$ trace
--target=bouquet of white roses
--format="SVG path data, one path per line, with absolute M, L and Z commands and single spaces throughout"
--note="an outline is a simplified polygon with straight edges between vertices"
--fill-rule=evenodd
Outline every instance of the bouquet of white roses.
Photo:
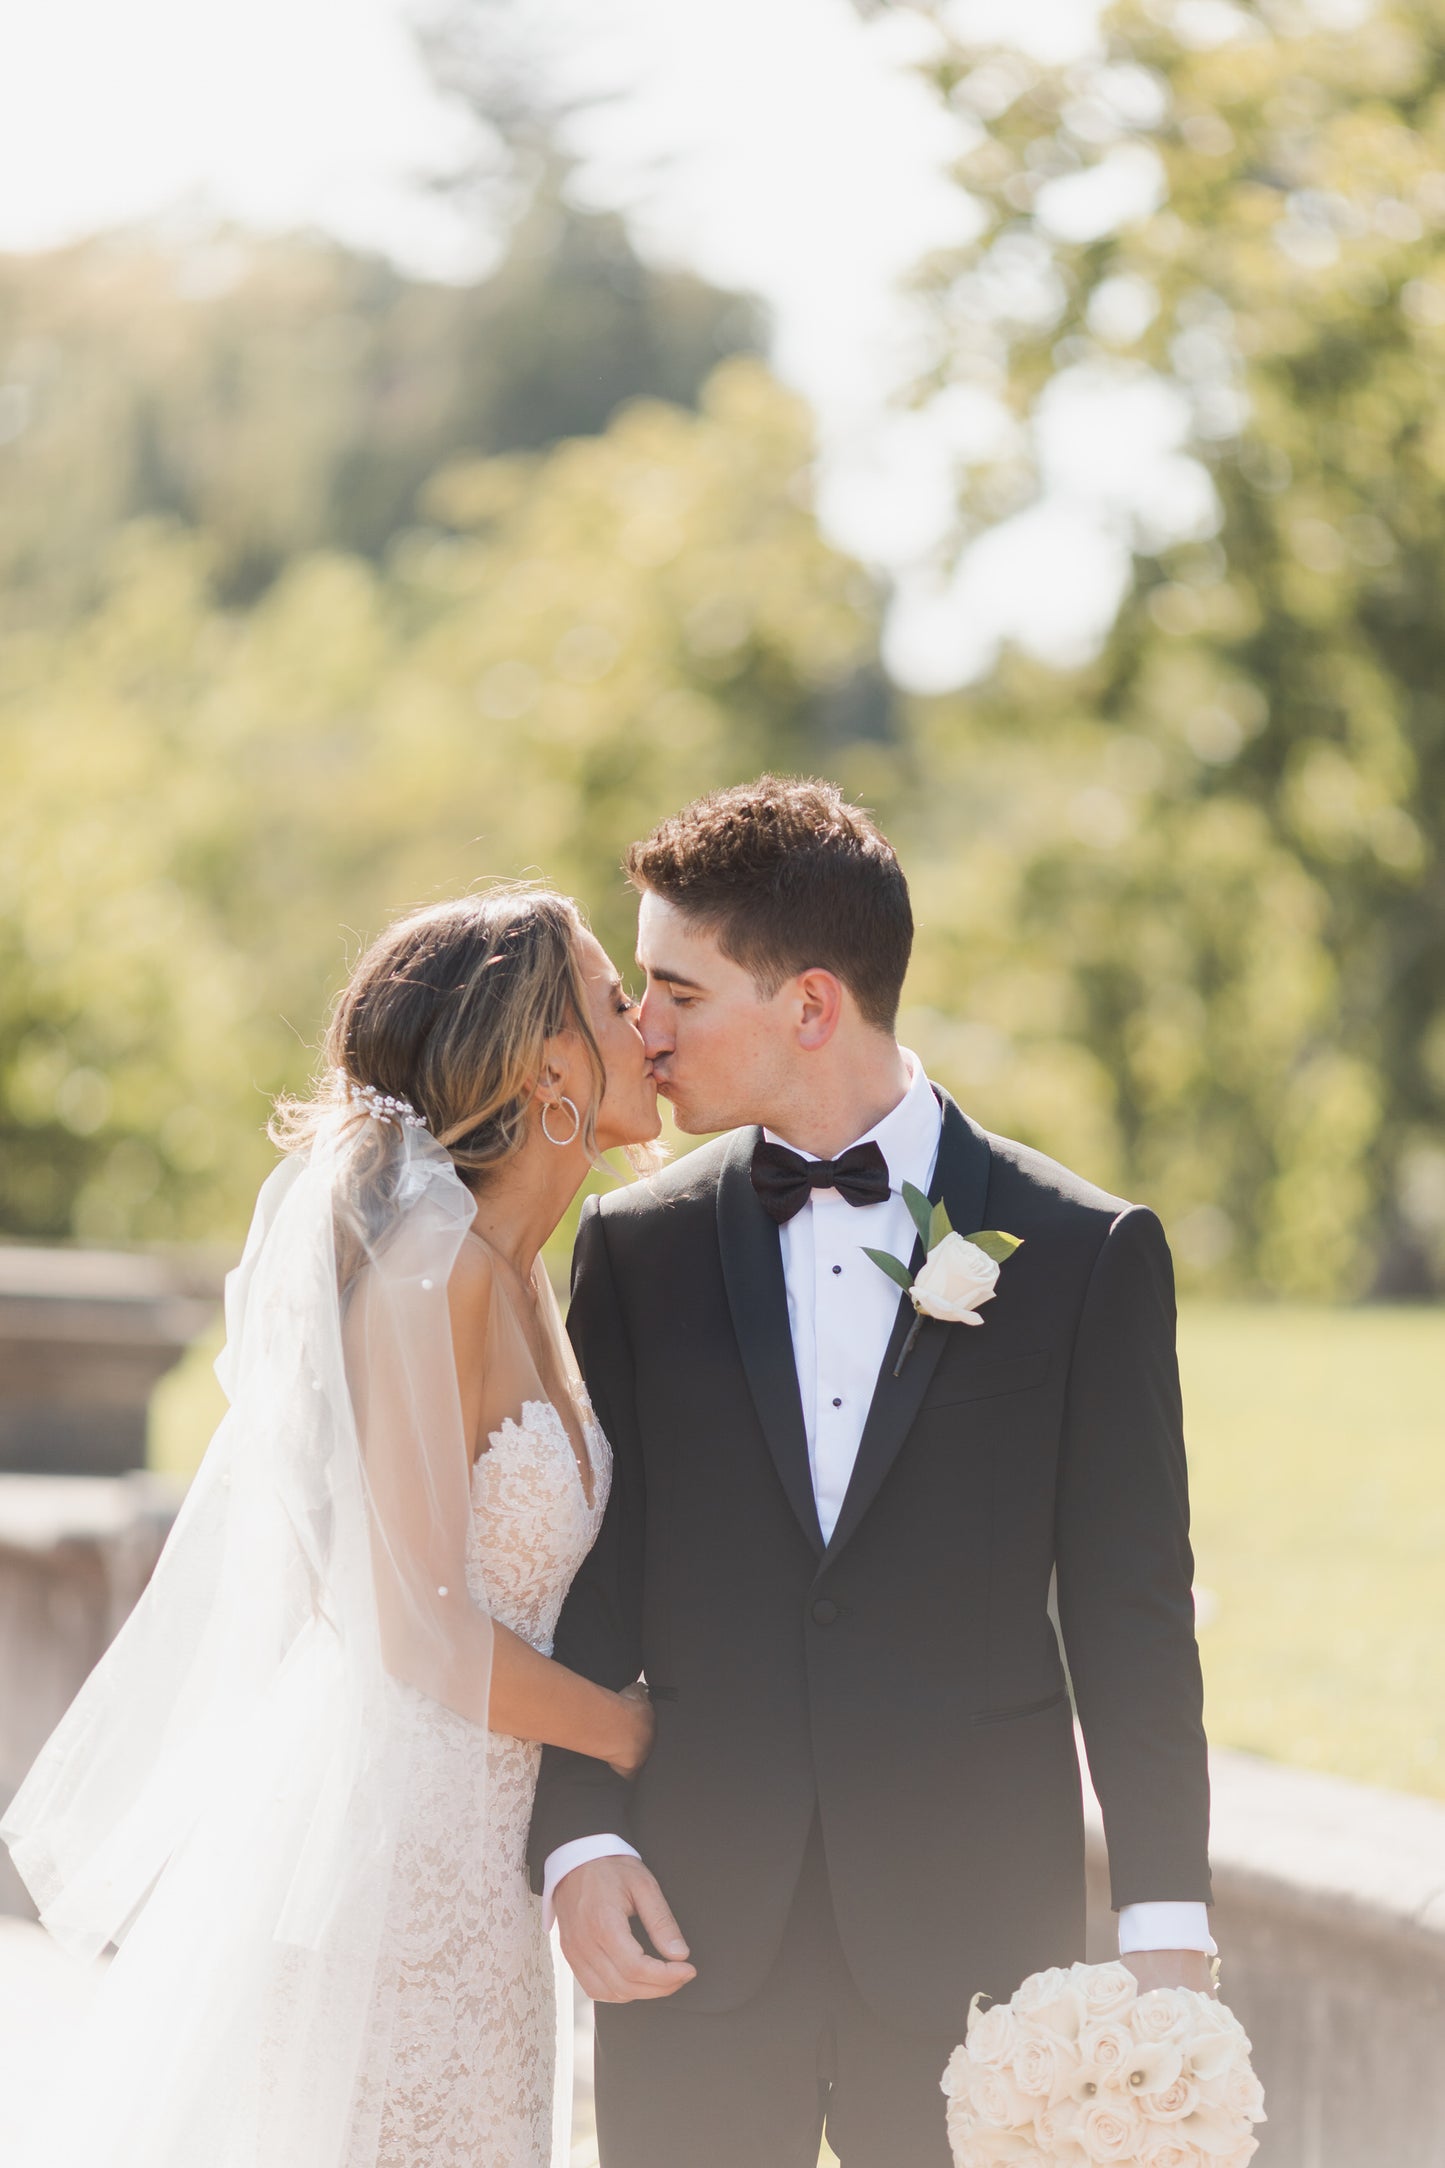
M 1140 1991 L 1128 1967 L 1115 1964 L 1050 1969 L 1027 1978 L 1009 2003 L 971 2007 L 965 2044 L 953 2052 L 941 2085 L 948 2098 L 947 2125 L 956 2168 L 1092 2168 L 1103 2162 L 1122 2168 L 1243 2168 L 1258 2148 L 1251 2126 L 1265 2119 L 1262 2089 L 1249 2063 L 1250 2042 L 1232 2012 L 1208 1995 L 1182 1989 Z

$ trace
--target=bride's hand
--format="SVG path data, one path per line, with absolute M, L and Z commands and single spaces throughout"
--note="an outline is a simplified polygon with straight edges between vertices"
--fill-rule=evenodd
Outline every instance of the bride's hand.
M 651 1752 L 655 1731 L 655 1718 L 651 1698 L 646 1685 L 638 1682 L 623 1689 L 617 1698 L 621 1706 L 622 1751 L 608 1762 L 616 1774 L 631 1779 L 640 1770 Z

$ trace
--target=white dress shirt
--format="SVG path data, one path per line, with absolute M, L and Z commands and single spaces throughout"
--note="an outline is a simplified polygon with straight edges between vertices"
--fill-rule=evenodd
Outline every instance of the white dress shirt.
M 851 1476 L 878 1373 L 898 1313 L 899 1288 L 861 1251 L 865 1244 L 909 1262 L 917 1234 L 900 1189 L 906 1180 L 927 1194 L 933 1176 L 942 1126 L 941 1108 L 918 1058 L 905 1050 L 911 1080 L 900 1102 L 856 1143 L 876 1142 L 888 1164 L 890 1196 L 878 1205 L 852 1206 L 835 1190 L 813 1190 L 802 1209 L 779 1228 L 790 1324 L 816 1507 L 825 1543 L 833 1535 Z M 1188 1900 L 1125 1905 L 1119 1913 L 1120 1954 L 1146 1949 L 1187 1948 L 1213 1952 L 1206 1905 Z M 549 1926 L 554 1888 L 571 1869 L 599 1856 L 639 1856 L 620 1837 L 596 1835 L 561 1846 L 546 1861 L 544 1903 Z M 768 1139 L 799 1151 L 789 1140 L 765 1130 Z
M 779 1228 L 791 1332 L 818 1517 L 825 1542 L 831 1540 L 850 1479 L 881 1363 L 898 1313 L 899 1289 L 863 1252 L 863 1245 L 889 1252 L 908 1265 L 917 1233 L 900 1189 L 905 1180 L 927 1194 L 934 1170 L 942 1126 L 941 1108 L 916 1057 L 908 1055 L 912 1079 L 902 1101 L 857 1143 L 876 1142 L 888 1164 L 890 1196 L 880 1205 L 853 1206 L 837 1190 L 813 1190 L 803 1209 Z M 769 1142 L 788 1142 L 765 1130 Z M 822 1156 L 799 1151 L 804 1160 Z

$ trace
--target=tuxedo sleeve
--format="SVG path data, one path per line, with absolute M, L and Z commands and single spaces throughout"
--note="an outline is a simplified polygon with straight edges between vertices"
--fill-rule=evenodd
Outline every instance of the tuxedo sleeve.
M 1056 1549 L 1060 1622 L 1091 1774 L 1103 1813 L 1115 1909 L 1142 1901 L 1211 1899 L 1208 1857 L 1209 1791 L 1200 1668 L 1194 1630 L 1188 1488 L 1175 1340 L 1176 1313 L 1171 1259 L 1162 1228 L 1153 1213 L 1135 1208 L 1115 1219 L 1095 1261 L 1073 1350 L 1057 1498 Z
M 642 1558 L 645 1504 L 629 1342 L 609 1259 L 606 1224 L 593 1197 L 584 1207 L 575 1248 L 568 1328 L 598 1420 L 612 1445 L 613 1467 L 610 1493 L 599 1536 L 571 1586 L 559 1619 L 554 1649 L 557 1662 L 615 1691 L 638 1679 L 641 1669 Z M 549 1746 L 543 1752 L 529 1840 L 529 1864 L 533 1888 L 541 1891 L 548 1856 L 575 1840 L 605 1834 L 629 1838 L 630 1784 L 601 1761 Z

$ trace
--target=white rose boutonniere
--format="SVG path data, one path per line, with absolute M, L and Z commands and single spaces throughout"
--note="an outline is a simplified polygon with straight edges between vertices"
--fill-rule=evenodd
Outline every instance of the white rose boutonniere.
M 915 1185 L 904 1182 L 901 1193 L 926 1250 L 925 1258 L 916 1275 L 893 1254 L 864 1246 L 864 1254 L 908 1294 L 918 1314 L 893 1371 L 897 1377 L 914 1344 L 925 1315 L 947 1322 L 977 1326 L 985 1322 L 978 1312 L 994 1295 L 1001 1265 L 1021 1246 L 1021 1238 L 996 1230 L 984 1230 L 965 1237 L 953 1230 L 944 1204 L 932 1204 Z
M 908 1290 L 915 1307 L 923 1314 L 951 1322 L 979 1325 L 984 1321 L 978 1313 L 983 1304 L 993 1299 L 1000 1266 L 975 1240 L 967 1240 L 951 1230 L 929 1253 Z

